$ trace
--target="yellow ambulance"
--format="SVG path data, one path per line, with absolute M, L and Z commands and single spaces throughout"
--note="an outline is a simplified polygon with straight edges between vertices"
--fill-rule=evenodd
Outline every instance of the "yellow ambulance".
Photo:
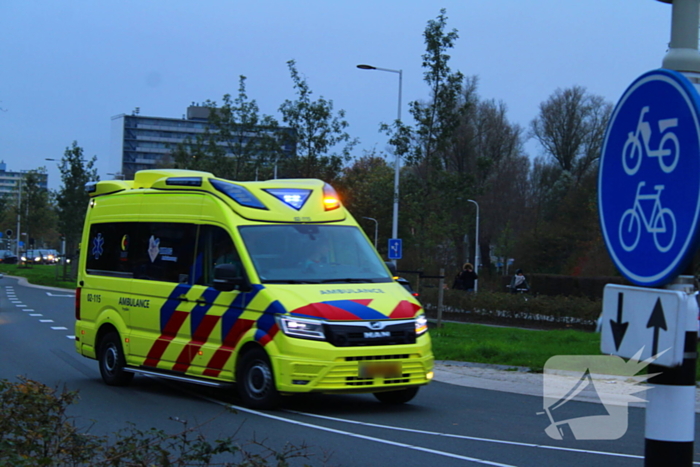
M 283 395 L 294 393 L 373 393 L 382 403 L 406 403 L 432 378 L 433 358 L 425 313 L 417 300 L 398 283 L 330 185 L 318 180 L 305 179 L 233 182 L 203 172 L 167 169 L 138 171 L 133 181 L 110 180 L 87 185 L 90 196 L 81 247 L 76 305 L 75 346 L 79 354 L 98 361 L 102 377 L 108 385 L 127 385 L 136 373 L 213 386 L 235 383 L 243 403 L 252 408 L 273 408 Z

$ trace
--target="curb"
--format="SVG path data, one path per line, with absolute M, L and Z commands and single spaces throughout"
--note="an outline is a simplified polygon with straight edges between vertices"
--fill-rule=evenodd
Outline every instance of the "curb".
M 20 285 L 32 288 L 37 288 L 46 290 L 50 290 L 62 292 L 66 292 L 67 291 L 71 292 L 75 292 L 75 289 L 68 289 L 48 286 L 33 284 L 28 282 L 27 278 L 19 276 L 15 276 L 0 274 L 1 277 L 5 277 L 18 280 L 19 285 Z

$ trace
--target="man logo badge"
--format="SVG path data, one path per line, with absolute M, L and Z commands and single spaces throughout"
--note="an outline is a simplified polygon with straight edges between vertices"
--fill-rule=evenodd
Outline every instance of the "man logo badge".
M 370 331 L 368 332 L 364 332 L 364 337 L 367 338 L 375 338 L 388 337 L 392 336 L 390 331 Z
M 382 329 L 384 326 L 384 322 L 374 321 L 373 322 L 369 322 L 368 325 L 371 329 L 378 330 Z

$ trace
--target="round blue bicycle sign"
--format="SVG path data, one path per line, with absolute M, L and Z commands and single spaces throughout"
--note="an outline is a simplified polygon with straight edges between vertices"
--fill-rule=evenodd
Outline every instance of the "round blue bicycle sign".
M 700 204 L 700 96 L 688 79 L 680 73 L 670 70 L 660 69 L 646 73 L 633 82 L 625 92 L 616 106 L 609 122 L 601 154 L 598 184 L 599 213 L 603 237 L 613 262 L 624 276 L 637 285 L 658 286 L 669 282 L 679 274 L 695 253 L 699 228 Z

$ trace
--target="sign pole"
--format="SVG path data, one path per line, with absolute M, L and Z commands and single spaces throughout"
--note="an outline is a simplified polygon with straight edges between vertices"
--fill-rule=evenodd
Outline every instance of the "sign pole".
M 681 466 L 692 466 L 694 454 L 696 370 L 698 331 L 698 306 L 694 294 L 694 272 L 691 261 L 689 276 L 680 276 L 666 288 L 685 291 L 688 295 L 686 314 L 686 327 L 683 364 L 679 367 L 667 368 L 651 364 L 648 369 L 649 374 L 659 373 L 648 381 L 654 386 L 647 393 L 648 400 L 645 417 L 645 467 L 659 467 L 668 465 Z M 690 78 L 700 72 L 700 56 L 698 52 L 698 32 L 700 8 L 700 0 L 660 0 L 666 3 L 672 3 L 671 41 L 669 50 L 663 61 L 663 67 L 681 72 Z
M 673 283 L 667 286 L 668 289 L 683 291 L 687 294 L 685 314 L 685 335 L 683 361 L 681 366 L 671 368 L 650 364 L 647 373 L 657 375 L 649 379 L 652 388 L 645 393 L 648 400 L 645 415 L 645 467 L 680 466 L 693 466 L 695 428 L 695 409 L 698 309 L 694 291 L 694 276 L 679 276 Z

